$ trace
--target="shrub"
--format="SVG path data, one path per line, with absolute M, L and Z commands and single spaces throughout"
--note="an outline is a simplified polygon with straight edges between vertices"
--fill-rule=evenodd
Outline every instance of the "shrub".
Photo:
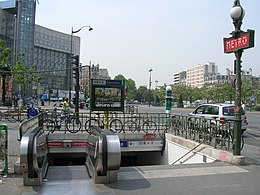
M 255 111 L 260 111 L 260 106 L 256 106 L 255 109 Z

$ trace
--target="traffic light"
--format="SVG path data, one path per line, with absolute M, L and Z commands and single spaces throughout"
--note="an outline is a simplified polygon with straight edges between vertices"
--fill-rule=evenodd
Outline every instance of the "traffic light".
M 71 59 L 73 74 L 73 78 L 77 79 L 76 80 L 76 82 L 79 78 L 79 55 L 74 55 L 76 56 L 72 56 Z
M 73 73 L 73 78 L 77 79 L 76 80 L 75 91 L 76 92 L 75 95 L 75 102 L 74 100 L 75 108 L 75 113 L 77 113 L 78 115 L 79 109 L 79 92 L 80 88 L 79 81 L 79 55 L 76 55 L 71 57 L 71 61 Z

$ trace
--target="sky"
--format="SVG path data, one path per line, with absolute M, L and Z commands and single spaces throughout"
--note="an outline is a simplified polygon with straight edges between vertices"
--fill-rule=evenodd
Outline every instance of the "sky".
M 154 89 L 157 80 L 157 86 L 173 83 L 173 74 L 177 72 L 183 71 L 200 64 L 205 64 L 209 62 L 215 62 L 221 74 L 226 74 L 226 68 L 233 70 L 233 64 L 235 57 L 233 53 L 229 54 L 224 54 L 223 37 L 229 37 L 234 28 L 230 15 L 230 11 L 233 5 L 234 0 L 116 0 L 39 0 L 36 10 L 36 24 L 65 33 L 70 34 L 72 26 L 75 31 L 85 25 L 91 26 L 94 31 L 89 31 L 85 28 L 75 35 L 81 37 L 81 45 L 80 62 L 83 64 L 99 64 L 101 68 L 106 68 L 112 78 L 121 73 L 125 78 L 134 80 L 137 86 L 145 85 L 148 86 L 150 74 L 149 70 L 152 69 L 151 75 L 152 85 Z M 260 0 L 240 0 L 241 5 L 245 11 L 245 15 L 241 29 L 245 31 L 249 29 L 255 30 L 255 47 L 250 49 L 244 50 L 242 58 L 242 69 L 247 70 L 252 67 L 254 77 L 260 75 L 260 40 L 258 34 L 260 31 L 260 14 L 259 10 L 260 4 Z

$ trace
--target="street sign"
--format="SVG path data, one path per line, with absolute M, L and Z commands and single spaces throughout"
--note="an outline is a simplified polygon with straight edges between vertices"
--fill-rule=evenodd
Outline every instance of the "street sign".
M 251 102 L 255 101 L 255 97 L 253 96 L 251 96 L 250 99 L 250 101 L 253 101 Z
M 254 30 L 247 30 L 247 32 L 241 32 L 238 37 L 234 37 L 226 38 L 222 39 L 224 40 L 224 53 L 230 53 L 235 52 L 241 49 L 246 49 L 254 47 Z

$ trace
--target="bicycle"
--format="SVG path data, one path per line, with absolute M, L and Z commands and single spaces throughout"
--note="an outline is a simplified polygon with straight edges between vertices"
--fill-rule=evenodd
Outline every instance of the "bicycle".
M 226 147 L 225 148 L 226 150 L 230 149 L 234 149 L 234 144 L 235 146 L 234 139 L 234 129 L 233 129 L 227 128 L 229 129 L 226 129 L 224 133 L 222 133 L 220 140 L 221 141 L 221 145 Z M 241 139 L 239 152 L 240 151 L 243 149 L 244 145 L 244 139 L 243 134 L 241 134 Z
M 49 132 L 53 133 L 56 130 L 61 130 L 62 126 L 64 126 L 66 132 L 67 129 L 70 133 L 76 133 L 81 130 L 82 125 L 81 122 L 77 116 L 72 115 L 70 114 L 72 113 L 63 111 L 64 112 L 58 112 L 58 110 L 59 109 L 55 108 L 54 109 L 49 117 L 47 113 L 47 119 L 44 120 L 44 123 Z M 52 118 L 54 119 L 50 119 L 50 117 Z
M 123 130 L 124 134 L 127 131 L 134 133 L 135 131 L 139 132 L 142 131 L 146 133 L 151 132 L 153 133 L 157 131 L 157 124 L 153 121 L 148 118 L 148 113 L 145 118 L 145 116 L 139 117 L 134 116 L 133 119 L 134 120 L 129 120 L 124 123 L 123 128 L 117 133 L 119 133 Z
M 117 118 L 116 119 L 112 113 L 112 117 L 106 121 L 105 121 L 100 117 L 101 113 L 96 113 L 94 114 L 98 116 L 98 118 L 92 118 L 86 121 L 85 126 L 85 130 L 90 134 L 94 133 L 93 132 L 93 129 L 104 129 L 106 125 L 106 123 L 108 127 L 111 131 L 118 132 L 122 130 L 123 124 L 121 120 Z
M 0 120 L 4 119 L 9 121 L 10 123 L 21 122 L 27 119 L 27 112 L 23 112 L 22 110 L 13 109 L 12 111 L 11 107 L 7 107 L 9 108 L 4 112 L 1 112 L 0 110 Z

